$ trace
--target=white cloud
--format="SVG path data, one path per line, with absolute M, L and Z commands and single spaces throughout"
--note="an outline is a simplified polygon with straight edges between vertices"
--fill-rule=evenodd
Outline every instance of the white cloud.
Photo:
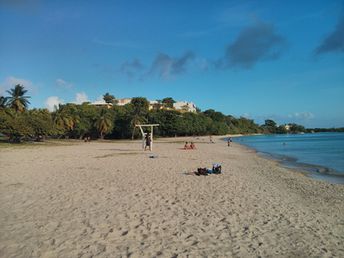
M 294 118 L 302 120 L 307 120 L 311 119 L 315 117 L 313 113 L 309 112 L 298 112 L 288 115 L 289 118 Z
M 73 84 L 64 80 L 60 78 L 58 79 L 56 79 L 56 85 L 62 88 L 69 89 L 73 87 Z
M 287 114 L 282 115 L 278 114 L 258 115 L 253 116 L 256 122 L 260 123 L 258 124 L 263 124 L 266 119 L 271 119 L 273 120 L 279 125 L 290 123 L 295 123 L 303 125 L 307 126 L 306 125 L 310 123 L 308 122 L 314 121 L 315 116 L 313 113 L 305 111 L 306 112 L 298 112 Z
M 0 95 L 2 95 L 6 93 L 6 91 L 12 88 L 16 85 L 19 84 L 23 85 L 25 89 L 30 90 L 34 90 L 34 87 L 32 82 L 28 80 L 20 78 L 17 78 L 13 76 L 8 76 L 0 85 Z
M 57 109 L 59 104 L 63 104 L 64 102 L 63 100 L 56 96 L 50 96 L 50 98 L 49 96 L 45 102 L 45 104 L 48 110 L 52 112 L 52 111 L 56 110 L 56 107 Z
M 89 102 L 88 97 L 85 92 L 78 92 L 80 93 L 76 93 L 75 103 L 78 104 L 82 104 L 84 102 Z
M 244 113 L 240 116 L 248 119 L 251 119 L 251 115 L 248 113 Z

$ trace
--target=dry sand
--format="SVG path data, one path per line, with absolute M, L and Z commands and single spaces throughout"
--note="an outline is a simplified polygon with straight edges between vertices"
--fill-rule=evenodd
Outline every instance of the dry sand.
M 0 257 L 344 257 L 344 185 L 336 185 L 313 180 L 299 173 L 280 167 L 276 162 L 259 157 L 252 151 L 236 144 L 230 147 L 217 138 L 215 144 L 209 144 L 205 137 L 196 140 L 197 150 L 191 151 L 180 150 L 184 139 L 162 140 L 155 143 L 154 153 L 158 157 L 150 158 L 151 153 L 139 151 L 140 142 L 102 142 L 80 143 L 69 145 L 0 148 Z M 222 164 L 224 173 L 220 175 L 198 176 L 184 174 L 200 167 L 210 167 L 214 161 Z

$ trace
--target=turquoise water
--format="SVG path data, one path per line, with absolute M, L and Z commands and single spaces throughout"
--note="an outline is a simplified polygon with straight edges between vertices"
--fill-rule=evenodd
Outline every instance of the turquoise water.
M 313 133 L 315 134 L 281 135 L 270 135 L 248 136 L 233 138 L 233 141 L 255 149 L 260 153 L 277 159 L 284 165 L 288 167 L 295 168 L 308 172 L 310 172 L 307 174 L 314 178 L 328 181 L 332 183 L 339 183 L 344 184 L 344 133 Z

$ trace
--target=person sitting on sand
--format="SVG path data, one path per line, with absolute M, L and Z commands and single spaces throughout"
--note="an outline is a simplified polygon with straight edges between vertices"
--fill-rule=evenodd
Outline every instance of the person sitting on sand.
M 190 144 L 190 149 L 196 149 L 196 147 L 194 143 L 192 141 Z
M 190 149 L 190 147 L 188 143 L 189 142 L 185 142 L 184 148 L 185 150 Z

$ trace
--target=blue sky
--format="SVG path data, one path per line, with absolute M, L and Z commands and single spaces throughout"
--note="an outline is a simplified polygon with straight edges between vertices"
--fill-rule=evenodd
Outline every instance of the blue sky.
M 59 102 L 95 101 L 108 91 L 118 98 L 144 96 L 151 100 L 172 97 L 177 100 L 193 101 L 202 111 L 211 108 L 231 115 L 248 117 L 259 123 L 270 117 L 280 124 L 293 121 L 309 127 L 344 127 L 344 1 L 69 1 L 1 0 L 0 5 L 0 95 L 6 95 L 5 91 L 19 83 L 28 88 L 32 107 L 50 107 Z

